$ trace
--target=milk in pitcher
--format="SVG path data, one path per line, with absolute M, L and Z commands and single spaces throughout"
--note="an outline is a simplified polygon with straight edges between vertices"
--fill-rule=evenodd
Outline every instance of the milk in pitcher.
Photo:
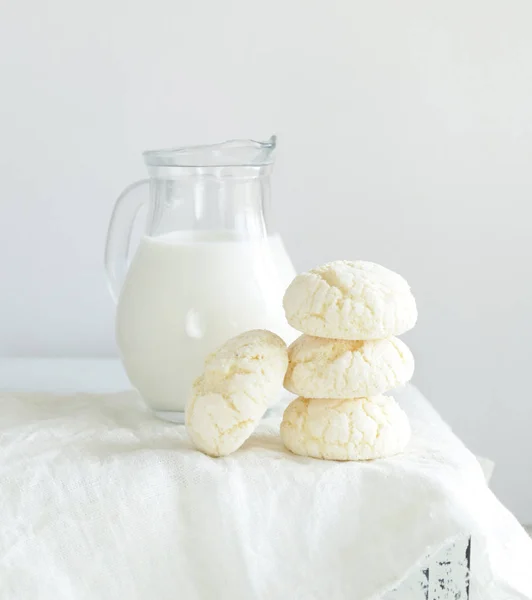
M 298 335 L 286 322 L 282 305 L 283 293 L 295 274 L 280 237 L 275 235 L 261 239 L 243 238 L 232 232 L 179 231 L 154 237 L 143 236 L 128 272 L 118 306 L 116 325 L 117 340 L 128 376 L 148 404 L 158 411 L 183 411 L 194 379 L 201 374 L 205 357 L 228 339 L 249 329 L 269 329 L 279 335 L 288 343 Z

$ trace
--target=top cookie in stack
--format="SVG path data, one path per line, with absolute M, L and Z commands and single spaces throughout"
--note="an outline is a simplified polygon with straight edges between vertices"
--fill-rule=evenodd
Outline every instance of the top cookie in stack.
M 417 310 L 414 297 L 406 280 L 398 274 L 380 265 L 364 261 L 335 261 L 301 274 L 294 279 L 285 293 L 283 304 L 289 324 L 299 331 L 317 337 L 348 340 L 368 340 L 381 339 L 399 335 L 411 329 L 415 325 L 417 318 Z
M 363 460 L 391 455 L 403 450 L 410 435 L 408 419 L 392 398 L 380 395 L 409 381 L 414 371 L 414 358 L 406 345 L 395 337 L 412 328 L 418 319 L 415 300 L 404 278 L 380 265 L 363 261 L 335 261 L 297 276 L 286 291 L 284 305 L 287 319 L 291 326 L 304 333 L 289 347 L 289 366 L 285 379 L 285 388 L 303 398 L 295 401 L 287 408 L 281 428 L 281 433 L 286 446 L 295 453 L 321 458 L 348 460 Z

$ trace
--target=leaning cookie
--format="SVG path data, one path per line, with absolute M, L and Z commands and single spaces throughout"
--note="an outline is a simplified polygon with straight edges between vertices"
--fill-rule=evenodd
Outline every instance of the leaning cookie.
M 288 450 L 299 455 L 332 460 L 368 460 L 392 456 L 404 450 L 410 437 L 410 426 L 407 416 L 391 396 L 377 396 L 370 398 L 346 399 L 312 399 L 298 398 L 289 404 L 284 414 L 281 426 L 281 437 Z
M 380 265 L 364 261 L 335 261 L 301 274 L 294 279 L 286 291 L 283 302 L 287 319 L 290 325 L 301 332 L 319 337 L 354 340 L 380 339 L 401 334 L 413 327 L 417 319 L 417 310 L 415 300 L 405 279 L 398 274 Z
M 380 340 L 357 341 L 320 338 L 302 334 L 288 349 L 289 365 L 283 384 L 287 390 L 305 398 L 353 398 L 375 396 L 405 384 L 411 379 L 414 371 L 414 358 L 408 347 L 399 339 L 394 337 Z
M 251 434 L 269 406 L 277 400 L 288 364 L 286 344 L 276 335 L 266 330 L 257 330 L 244 333 L 230 340 L 206 359 L 204 373 L 194 384 L 191 397 L 186 408 L 185 421 L 189 435 L 198 449 L 212 456 L 225 456 L 237 450 Z

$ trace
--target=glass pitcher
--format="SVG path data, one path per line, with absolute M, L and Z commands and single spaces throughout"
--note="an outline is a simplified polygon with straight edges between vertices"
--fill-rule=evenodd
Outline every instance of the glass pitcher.
M 275 135 L 266 142 L 236 140 L 214 145 L 144 152 L 149 178 L 129 185 L 116 202 L 109 226 L 105 255 L 105 261 L 111 292 L 117 302 L 116 335 L 121 357 L 129 378 L 148 404 L 163 418 L 180 421 L 194 379 L 201 373 L 206 355 L 230 338 L 249 329 L 270 329 L 289 342 L 298 335 L 287 325 L 282 307 L 282 295 L 296 273 L 279 236 L 270 230 L 266 217 L 270 200 L 270 178 L 276 141 Z M 132 261 L 128 260 L 131 233 L 137 212 L 145 202 L 149 203 L 144 233 Z

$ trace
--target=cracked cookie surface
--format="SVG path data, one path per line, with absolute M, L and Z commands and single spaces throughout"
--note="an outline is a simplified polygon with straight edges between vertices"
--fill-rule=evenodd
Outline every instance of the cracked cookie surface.
M 288 363 L 286 344 L 280 337 L 266 330 L 252 330 L 244 333 L 232 339 L 206 358 L 204 373 L 194 383 L 192 393 L 186 408 L 185 421 L 189 435 L 198 449 L 212 456 L 225 456 L 237 450 L 251 434 L 268 407 L 277 401 Z
M 413 327 L 417 319 L 417 310 L 415 300 L 405 279 L 398 274 L 380 265 L 365 261 L 335 261 L 301 274 L 292 281 L 284 296 L 283 303 L 287 319 L 290 325 L 301 332 L 318 337 L 355 340 L 379 339 L 401 334 Z
M 392 456 L 403 451 L 410 437 L 410 428 L 408 417 L 391 396 L 380 395 L 369 398 L 347 399 L 316 399 L 298 398 L 289 404 L 285 411 L 281 425 L 281 437 L 286 447 L 295 454 L 317 458 L 333 460 L 368 460 Z
M 354 398 L 378 395 L 404 384 L 410 380 L 414 371 L 414 357 L 404 342 L 394 337 L 388 339 L 359 341 L 319 338 L 303 334 L 288 348 L 289 364 L 284 383 L 286 389 L 300 396 L 307 398 Z

